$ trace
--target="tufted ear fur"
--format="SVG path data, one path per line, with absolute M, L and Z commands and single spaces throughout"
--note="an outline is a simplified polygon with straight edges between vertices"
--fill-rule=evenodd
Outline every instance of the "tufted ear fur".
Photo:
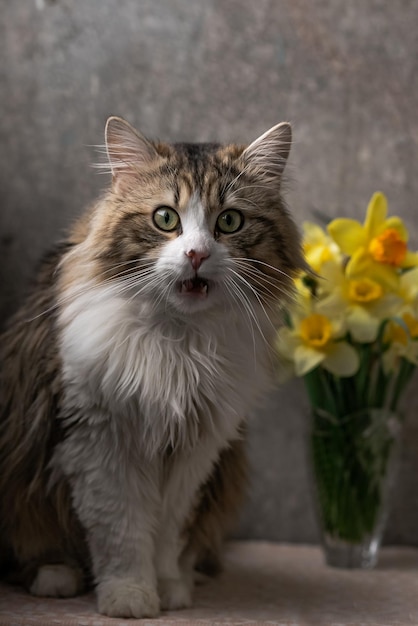
M 291 126 L 287 121 L 274 126 L 259 137 L 245 149 L 242 155 L 247 166 L 256 169 L 257 173 L 262 177 L 273 182 L 279 182 L 287 161 L 290 150 L 292 138 Z
M 121 173 L 133 173 L 145 165 L 158 158 L 158 154 L 153 144 L 137 131 L 127 122 L 121 118 L 113 116 L 107 120 L 105 131 L 105 141 L 107 154 L 113 177 L 115 178 Z

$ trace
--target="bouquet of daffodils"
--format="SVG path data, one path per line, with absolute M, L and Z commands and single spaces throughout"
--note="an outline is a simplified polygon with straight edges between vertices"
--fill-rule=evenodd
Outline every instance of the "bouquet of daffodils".
M 384 433 L 397 413 L 403 392 L 418 363 L 418 254 L 408 250 L 408 232 L 401 218 L 387 216 L 387 202 L 383 193 L 375 193 L 369 204 L 364 225 L 352 219 L 341 218 L 330 222 L 326 231 L 312 223 L 304 223 L 304 248 L 306 258 L 313 272 L 295 280 L 296 297 L 286 316 L 287 323 L 278 333 L 277 347 L 284 368 L 305 380 L 314 416 L 314 466 L 326 531 L 349 541 L 361 539 L 376 524 L 382 498 L 380 479 L 388 463 L 390 437 Z M 344 481 L 349 482 L 350 498 L 343 491 Z M 357 417 L 353 426 L 351 416 Z

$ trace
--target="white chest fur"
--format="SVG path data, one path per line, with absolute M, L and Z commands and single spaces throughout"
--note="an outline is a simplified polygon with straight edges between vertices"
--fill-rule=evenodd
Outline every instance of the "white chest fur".
M 61 352 L 65 382 L 67 387 L 67 401 L 74 410 L 96 406 L 120 420 L 138 421 L 149 452 L 156 453 L 168 445 L 174 448 L 195 444 L 200 437 L 209 436 L 222 445 L 235 436 L 237 427 L 269 383 L 271 362 L 265 339 L 251 328 L 248 319 L 234 312 L 209 311 L 184 320 L 153 311 L 148 307 L 122 298 L 107 288 L 94 287 L 77 296 L 63 308 L 60 319 L 62 329 Z

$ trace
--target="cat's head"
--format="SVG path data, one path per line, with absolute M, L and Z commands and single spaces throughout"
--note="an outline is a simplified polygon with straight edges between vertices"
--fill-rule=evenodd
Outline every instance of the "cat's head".
M 157 305 L 181 314 L 193 314 L 216 307 L 242 309 L 244 315 L 251 315 L 255 307 L 267 307 L 289 294 L 293 275 L 304 265 L 298 233 L 281 199 L 282 176 L 291 145 L 291 126 L 286 122 L 272 128 L 248 146 L 208 144 L 163 144 L 149 141 L 120 118 L 111 117 L 106 124 L 106 148 L 112 175 L 112 188 L 91 224 L 99 253 L 96 258 L 100 266 L 97 276 L 120 283 L 122 291 L 133 298 L 148 298 Z

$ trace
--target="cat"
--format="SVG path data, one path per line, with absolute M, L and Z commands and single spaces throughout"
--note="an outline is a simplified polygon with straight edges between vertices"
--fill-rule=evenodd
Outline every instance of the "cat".
M 283 172 L 291 145 L 291 126 L 285 122 L 275 126 L 249 145 L 171 144 L 149 141 L 121 118 L 110 117 L 105 128 L 105 145 L 112 181 L 109 189 L 77 222 L 66 239 L 44 259 L 30 295 L 0 338 L 2 365 L 0 380 L 0 551 L 1 570 L 39 596 L 72 596 L 95 584 L 99 613 L 117 617 L 154 617 L 162 610 L 191 606 L 194 569 L 218 570 L 222 538 L 239 506 L 246 485 L 245 421 L 274 380 L 274 340 L 282 305 L 292 292 L 292 279 L 304 264 L 298 231 L 281 198 Z

